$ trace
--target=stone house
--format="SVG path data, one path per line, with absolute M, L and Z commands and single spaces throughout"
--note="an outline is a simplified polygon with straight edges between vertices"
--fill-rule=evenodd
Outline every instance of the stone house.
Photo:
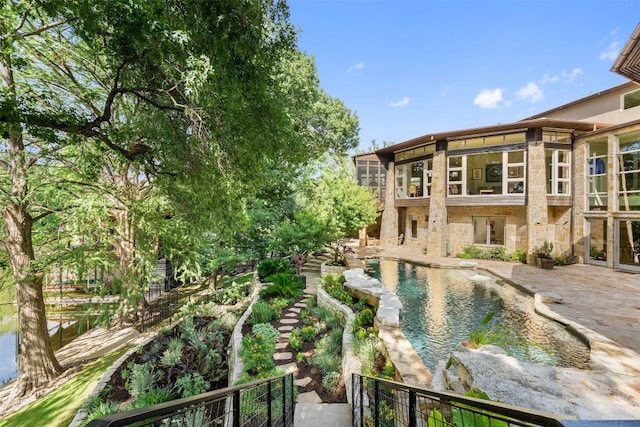
M 554 244 L 554 256 L 570 256 L 583 263 L 597 264 L 612 268 L 640 271 L 640 66 L 639 25 L 612 69 L 633 80 L 514 123 L 428 134 L 354 158 L 357 177 L 361 185 L 375 186 L 381 202 L 381 215 L 377 226 L 366 232 L 384 245 L 403 244 L 437 257 L 457 254 L 462 248 L 472 245 L 485 248 L 503 247 L 507 253 L 519 251 L 529 254 L 546 241 Z

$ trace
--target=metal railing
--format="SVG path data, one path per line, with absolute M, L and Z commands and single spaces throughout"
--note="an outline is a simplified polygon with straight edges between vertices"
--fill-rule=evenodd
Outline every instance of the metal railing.
M 185 427 L 208 426 L 243 427 L 257 426 L 292 427 L 294 419 L 294 392 L 293 373 L 273 377 L 194 396 L 115 414 L 92 420 L 86 427 L 151 426 L 181 426 Z
M 432 391 L 408 386 L 404 384 L 361 375 L 353 374 L 352 402 L 353 402 L 352 412 L 353 427 L 424 427 L 428 426 L 447 427 L 497 427 L 520 426 L 541 426 L 560 427 L 564 425 L 556 415 L 517 407 L 496 402 L 457 395 L 449 393 Z

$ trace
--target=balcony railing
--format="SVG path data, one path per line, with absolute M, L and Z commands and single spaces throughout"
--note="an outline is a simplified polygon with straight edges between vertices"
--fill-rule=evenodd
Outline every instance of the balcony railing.
M 490 401 L 441 392 L 437 392 L 411 387 L 401 383 L 353 374 L 352 400 L 353 404 L 352 412 L 353 427 L 405 427 L 420 427 L 424 426 L 445 427 L 497 427 L 520 426 L 539 426 L 560 427 L 564 425 L 555 415 Z
M 289 427 L 293 426 L 294 414 L 294 386 L 292 374 L 286 374 L 237 386 L 230 387 L 186 398 L 119 413 L 92 420 L 86 427 L 150 426 L 214 426 L 237 427 L 260 426 Z

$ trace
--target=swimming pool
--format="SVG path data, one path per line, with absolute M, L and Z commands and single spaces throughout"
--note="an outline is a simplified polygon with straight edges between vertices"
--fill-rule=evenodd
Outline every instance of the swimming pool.
M 381 281 L 383 286 L 397 294 L 403 305 L 400 317 L 400 328 L 428 368 L 433 370 L 438 362 L 447 359 L 449 355 L 460 343 L 469 339 L 469 332 L 481 328 L 482 321 L 489 312 L 495 313 L 491 323 L 502 323 L 518 331 L 526 341 L 534 344 L 525 351 L 521 348 L 511 348 L 512 355 L 521 360 L 563 367 L 588 368 L 589 360 L 589 348 L 560 324 L 535 313 L 532 298 L 488 273 L 462 268 L 433 268 L 400 261 L 383 259 L 367 261 L 367 273 Z

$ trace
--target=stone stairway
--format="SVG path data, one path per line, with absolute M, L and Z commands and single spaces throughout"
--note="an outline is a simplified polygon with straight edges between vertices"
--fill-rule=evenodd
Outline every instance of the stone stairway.
M 303 266 L 303 274 L 306 278 L 306 286 L 304 298 L 282 312 L 281 324 L 278 329 L 281 335 L 279 341 L 276 345 L 276 352 L 273 356 L 277 367 L 285 372 L 294 374 L 294 384 L 299 387 L 304 387 L 310 383 L 312 378 L 297 378 L 298 367 L 293 353 L 286 350 L 291 332 L 295 327 L 302 326 L 298 315 L 306 306 L 303 300 L 317 294 L 317 289 L 320 278 L 320 264 L 330 258 L 323 255 L 316 259 L 312 258 Z M 348 404 L 323 403 L 318 394 L 314 390 L 298 394 L 296 401 L 294 427 L 312 427 L 316 426 L 339 427 L 351 425 L 351 410 Z

